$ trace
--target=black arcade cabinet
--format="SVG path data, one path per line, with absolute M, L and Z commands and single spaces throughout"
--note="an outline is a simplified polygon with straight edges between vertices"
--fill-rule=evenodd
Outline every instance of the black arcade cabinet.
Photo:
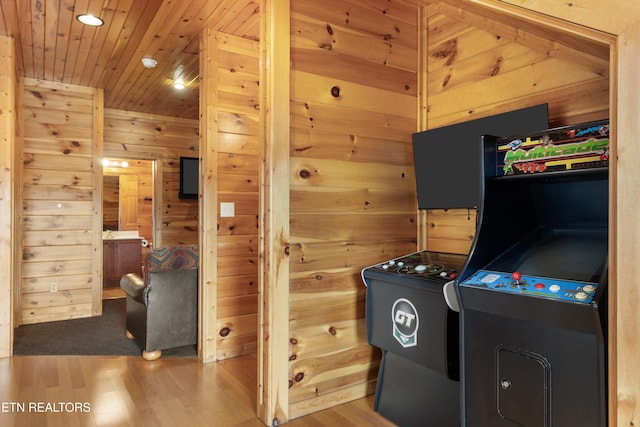
M 367 268 L 362 271 L 363 280 L 367 286 L 366 309 L 367 334 L 369 343 L 383 350 L 376 391 L 374 409 L 385 417 L 401 426 L 422 426 L 456 427 L 460 425 L 459 346 L 459 326 L 458 313 L 449 309 L 443 296 L 443 286 L 455 278 L 466 260 L 466 256 L 454 254 L 424 251 L 408 255 Z
M 608 246 L 608 121 L 602 121 L 544 131 L 516 138 L 484 138 L 484 187 L 478 227 L 468 262 L 456 282 L 461 306 L 461 342 L 462 424 L 468 427 L 518 426 L 535 427 L 605 427 L 607 422 L 606 329 L 607 264 Z
M 382 350 L 382 358 L 377 383 L 374 410 L 403 427 L 415 426 L 460 427 L 459 336 L 459 313 L 447 307 L 443 293 L 443 288 L 456 299 L 453 280 L 461 270 L 466 260 L 466 256 L 432 251 L 423 251 L 385 262 L 363 270 L 362 275 L 367 288 L 366 313 L 368 342 Z M 413 135 L 413 148 L 418 204 L 419 209 L 477 208 L 480 202 L 480 159 L 482 151 L 478 142 L 483 133 L 510 134 L 532 131 L 548 127 L 548 108 L 547 103 L 533 106 L 425 131 Z

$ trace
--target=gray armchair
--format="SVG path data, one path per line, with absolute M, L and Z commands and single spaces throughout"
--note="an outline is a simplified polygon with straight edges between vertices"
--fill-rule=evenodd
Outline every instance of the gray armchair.
M 132 272 L 122 277 L 120 287 L 126 292 L 126 321 L 127 337 L 135 340 L 142 349 L 142 357 L 146 360 L 157 360 L 161 355 L 162 350 L 196 344 L 197 339 L 198 245 L 180 245 L 165 248 L 153 249 L 145 259 L 143 270 L 144 279 Z

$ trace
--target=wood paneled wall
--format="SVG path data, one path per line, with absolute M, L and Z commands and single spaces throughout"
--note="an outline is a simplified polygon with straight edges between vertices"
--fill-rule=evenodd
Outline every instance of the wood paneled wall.
M 199 124 L 197 120 L 186 119 L 109 109 L 105 109 L 104 157 L 128 159 L 131 164 L 136 159 L 157 160 L 156 170 L 161 177 L 155 180 L 161 186 L 154 191 L 153 201 L 157 234 L 161 241 L 154 241 L 155 248 L 181 243 L 186 244 L 198 244 L 198 199 L 179 199 L 179 160 L 180 156 L 191 157 L 198 157 L 199 143 Z M 153 239 L 152 233 L 147 235 L 146 226 L 139 222 L 141 236 Z M 143 207 L 150 203 L 143 201 Z
M 100 211 L 101 197 L 100 189 L 101 172 L 94 162 L 94 156 L 99 156 L 102 148 L 101 130 L 102 124 L 95 116 L 102 113 L 102 93 L 97 89 L 25 79 L 23 103 L 24 115 L 24 139 L 21 201 L 22 205 L 21 221 L 22 261 L 20 276 L 20 323 L 24 324 L 91 316 L 101 313 L 99 273 L 101 262 L 101 246 L 97 248 L 101 219 L 96 213 Z
M 362 267 L 416 250 L 416 205 L 411 138 L 417 124 L 417 7 L 398 3 L 390 7 L 388 1 L 330 0 L 321 3 L 310 0 L 292 0 L 291 43 L 292 70 L 291 75 L 290 264 L 289 321 L 290 342 L 289 357 L 289 417 L 293 418 L 372 393 L 379 365 L 379 352 L 367 344 L 365 320 L 365 287 L 359 275 Z
M 609 110 L 609 47 L 576 37 L 563 37 L 545 38 L 540 29 L 518 28 L 496 14 L 488 18 L 487 11 L 467 9 L 461 14 L 459 8 L 448 1 L 435 1 L 425 8 L 425 50 L 423 59 L 426 68 L 425 113 L 425 128 L 430 129 L 543 103 L 549 103 L 550 126 L 559 126 L 607 118 Z M 475 211 L 459 210 L 433 210 L 425 216 L 426 249 L 467 254 L 475 233 Z
M 217 290 L 216 359 L 220 360 L 256 351 L 257 343 L 259 194 L 260 147 L 259 128 L 259 42 L 217 32 L 215 36 L 216 95 L 217 129 L 216 159 L 217 169 Z M 220 203 L 233 203 L 235 212 L 233 217 L 220 217 Z
M 22 176 L 23 224 L 21 236 L 23 249 L 18 324 L 24 324 L 91 316 L 100 313 L 100 287 L 95 288 L 101 263 L 101 241 L 102 217 L 95 217 L 102 202 L 102 167 L 97 171 L 95 162 L 103 157 L 102 132 L 102 108 L 95 99 L 100 90 L 26 79 L 24 94 L 24 163 Z M 179 156 L 198 156 L 198 121 L 107 110 L 104 115 L 105 157 L 127 158 L 134 167 L 144 158 L 157 160 L 162 164 L 157 168 L 162 171 L 161 190 L 154 193 L 162 195 L 156 206 L 156 215 L 163 245 L 198 242 L 198 215 L 197 200 L 179 200 Z M 142 182 L 143 191 L 139 193 L 140 235 L 153 241 L 151 200 L 144 200 L 145 196 L 154 200 L 149 172 Z M 96 124 L 96 109 L 101 122 Z M 101 135 L 98 142 L 95 133 Z
M 258 267 L 260 155 L 259 62 L 260 45 L 257 41 L 229 35 L 207 28 L 201 34 L 201 159 L 201 181 L 206 183 L 206 191 L 201 194 L 200 207 L 200 241 L 202 246 L 200 268 L 201 285 L 200 300 L 201 323 L 200 332 L 200 356 L 205 361 L 220 360 L 256 351 L 258 323 Z M 221 203 L 232 205 L 233 214 L 222 216 Z
M 490 19 L 471 10 L 460 13 L 460 9 L 443 0 L 426 7 L 427 31 L 426 71 L 427 75 L 427 128 L 433 128 L 546 102 L 549 106 L 551 126 L 558 126 L 594 120 L 608 117 L 609 73 L 609 50 L 607 45 L 584 42 L 581 50 L 576 47 L 579 37 L 558 40 L 545 38 L 526 29 L 510 26 L 498 18 Z

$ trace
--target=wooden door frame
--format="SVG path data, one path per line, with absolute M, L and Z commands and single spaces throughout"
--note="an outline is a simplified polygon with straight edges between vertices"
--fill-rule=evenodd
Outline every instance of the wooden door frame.
M 15 74 L 15 48 L 13 39 L 5 36 L 0 36 L 0 95 L 0 299 L 2 303 L 0 307 L 0 357 L 10 357 L 13 352 L 13 327 L 16 321 L 17 306 L 15 299 L 15 285 L 20 257 L 15 256 L 17 247 L 16 220 L 18 216 L 19 209 L 16 202 L 17 192 L 17 178 L 19 163 L 16 157 L 18 133 L 17 128 L 20 115 L 16 112 L 18 84 Z
M 290 0 L 260 0 L 261 21 L 260 42 L 260 98 L 262 153 L 260 176 L 260 234 L 258 332 L 258 359 L 257 410 L 258 416 L 266 425 L 278 425 L 289 420 L 289 305 L 290 181 L 290 29 L 291 12 Z

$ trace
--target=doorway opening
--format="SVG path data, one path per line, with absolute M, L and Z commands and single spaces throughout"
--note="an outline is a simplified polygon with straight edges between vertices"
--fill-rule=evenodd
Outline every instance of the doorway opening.
M 143 260 L 153 246 L 154 240 L 154 200 L 155 160 L 116 158 L 104 158 L 103 163 L 102 221 L 103 243 L 103 270 L 102 299 L 124 298 L 124 293 L 119 286 L 119 280 L 124 274 L 131 273 L 141 274 Z

